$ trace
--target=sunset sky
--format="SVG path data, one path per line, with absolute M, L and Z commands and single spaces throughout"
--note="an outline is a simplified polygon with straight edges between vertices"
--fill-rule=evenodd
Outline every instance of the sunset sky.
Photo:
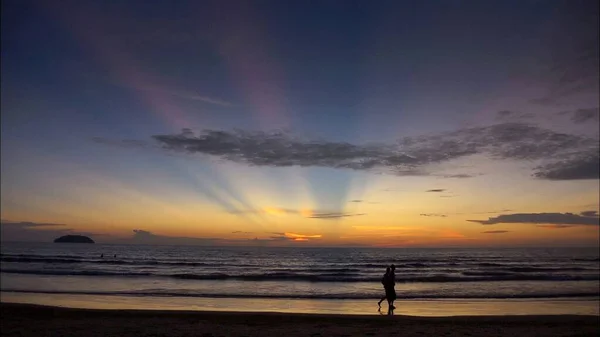
M 1 91 L 1 227 L 3 241 L 48 241 L 67 233 L 90 235 L 96 242 L 234 245 L 429 247 L 599 245 L 599 173 L 599 83 L 598 1 L 129 1 L 55 1 L 2 0 Z

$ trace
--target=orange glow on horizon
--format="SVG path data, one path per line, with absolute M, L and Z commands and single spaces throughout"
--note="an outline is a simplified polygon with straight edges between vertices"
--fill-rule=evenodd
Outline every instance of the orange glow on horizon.
M 305 235 L 301 234 L 291 233 L 285 232 L 284 235 L 291 238 L 298 238 L 303 239 L 316 238 L 320 238 L 323 236 L 319 234 L 317 235 Z

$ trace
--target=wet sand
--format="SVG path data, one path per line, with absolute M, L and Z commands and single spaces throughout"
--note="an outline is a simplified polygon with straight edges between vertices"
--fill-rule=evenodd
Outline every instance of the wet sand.
M 64 308 L 23 304 L 2 303 L 0 306 L 1 318 L 0 328 L 2 336 L 205 336 L 284 336 L 288 337 L 301 336 L 508 336 L 597 336 L 600 331 L 600 318 L 596 316 L 477 316 L 431 317 L 362 315 L 338 315 L 271 313 L 184 311 L 138 310 L 108 310 Z

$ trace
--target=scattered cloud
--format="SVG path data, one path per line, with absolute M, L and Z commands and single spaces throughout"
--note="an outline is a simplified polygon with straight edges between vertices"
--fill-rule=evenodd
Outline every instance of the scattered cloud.
M 431 189 L 429 190 L 425 191 L 427 192 L 440 193 L 446 191 L 446 189 Z
M 284 241 L 299 242 L 303 242 L 321 239 L 323 235 L 317 234 L 312 234 L 308 235 L 288 232 L 273 232 L 267 240 Z
M 384 192 L 396 192 L 403 191 L 403 189 L 395 188 L 388 188 L 381 190 Z
M 589 208 L 593 207 L 600 208 L 600 204 L 598 203 L 593 203 L 589 204 L 582 205 L 579 207 L 585 208 Z
M 575 227 L 572 225 L 566 225 L 552 224 L 549 224 L 545 225 L 537 225 L 536 227 L 544 228 L 549 229 L 561 229 Z
M 121 240 L 124 242 L 138 244 L 178 245 L 198 245 L 203 246 L 226 245 L 242 245 L 254 243 L 264 243 L 262 244 L 275 243 L 309 241 L 321 239 L 322 235 L 316 234 L 312 234 L 308 235 L 295 233 L 281 232 L 266 233 L 268 237 L 256 237 L 252 239 L 235 239 L 213 238 L 181 237 L 175 237 L 155 234 L 149 231 L 139 229 L 135 229 L 133 237 Z M 231 233 L 243 234 L 250 234 L 251 232 L 236 231 Z
M 382 170 L 386 173 L 403 176 L 414 175 L 433 175 L 430 171 L 432 165 L 476 154 L 482 154 L 500 160 L 505 159 L 531 161 L 542 161 L 543 165 L 537 167 L 534 176 L 538 178 L 552 180 L 598 179 L 597 169 L 598 157 L 598 139 L 557 132 L 531 125 L 518 123 L 502 123 L 489 126 L 467 128 L 456 131 L 416 137 L 403 137 L 395 144 L 376 144 L 358 145 L 340 142 L 317 141 L 300 139 L 284 132 L 262 132 L 205 130 L 197 136 L 190 129 L 185 129 L 179 134 L 156 135 L 152 137 L 164 151 L 207 155 L 234 162 L 255 166 L 287 167 L 291 166 L 312 167 L 327 167 L 341 169 L 364 170 Z M 437 174 L 442 177 L 463 178 L 471 177 L 466 174 L 451 175 Z
M 468 215 L 481 214 L 494 214 L 506 212 L 510 212 L 512 210 L 508 209 L 503 209 L 505 210 L 488 211 L 478 212 L 461 212 L 441 213 L 421 213 L 420 216 L 433 217 L 447 217 L 451 215 L 463 215 L 470 214 Z M 447 196 L 445 197 L 449 197 L 451 196 Z
M 366 215 L 366 213 L 339 213 L 336 212 L 332 213 L 315 213 L 310 216 L 308 216 L 309 218 L 320 219 L 334 219 L 347 217 L 360 216 Z
M 480 233 L 487 234 L 502 234 L 510 232 L 511 231 L 503 230 L 492 230 L 488 231 L 485 231 Z
M 363 201 L 364 200 L 360 200 L 356 199 L 358 200 L 352 200 L 349 202 L 354 203 L 362 203 Z
M 236 105 L 232 103 L 227 101 L 226 101 L 197 94 L 185 94 L 173 93 L 174 96 L 196 101 L 201 101 L 203 102 L 221 106 L 226 107 L 233 107 Z
M 447 215 L 446 214 L 436 213 L 421 213 L 420 216 L 431 217 L 447 217 Z
M 536 101 L 543 104 L 559 104 L 565 100 L 576 95 L 586 94 L 595 96 L 596 102 L 600 82 L 598 77 L 600 64 L 600 53 L 598 47 L 599 34 L 598 29 L 598 1 L 592 1 L 583 6 L 572 6 L 571 2 L 566 2 L 557 6 L 557 12 L 562 14 L 548 26 L 548 34 L 546 38 L 549 48 L 548 53 L 550 62 L 542 70 L 544 82 L 550 84 L 547 93 Z M 547 62 L 540 60 L 542 64 Z
M 111 243 L 126 244 L 140 244 L 163 245 L 196 245 L 209 246 L 224 243 L 228 241 L 222 239 L 216 238 L 179 237 L 156 234 L 153 232 L 141 229 L 132 229 L 133 235 L 129 237 L 122 237 L 118 238 L 114 237 L 109 240 Z
M 462 179 L 471 178 L 482 174 L 447 174 L 443 175 L 437 175 L 444 178 L 451 178 Z
M 0 239 L 3 241 L 38 242 L 51 242 L 58 237 L 69 234 L 85 235 L 93 238 L 104 237 L 108 235 L 78 231 L 77 231 L 64 224 L 42 223 L 20 221 L 0 220 Z
M 426 232 L 428 233 L 432 231 L 420 227 L 402 226 L 387 226 L 367 225 L 356 225 L 351 227 L 355 229 L 362 231 L 391 231 L 395 232 L 402 231 L 402 232 L 407 231 L 413 231 Z
M 285 232 L 284 235 L 290 238 L 295 239 L 318 239 L 322 237 L 323 236 L 319 234 L 309 235 L 293 233 Z
M 16 222 L 5 220 L 0 220 L 0 224 L 4 226 L 6 226 L 17 227 L 26 229 L 27 228 L 37 228 L 58 227 L 63 227 L 67 225 L 63 224 L 43 223 L 28 222 L 24 221 L 20 222 Z M 69 229 L 62 229 L 65 230 L 71 230 Z
M 505 214 L 495 217 L 491 217 L 486 220 L 469 220 L 467 221 L 479 223 L 483 225 L 488 225 L 512 223 L 542 224 L 545 225 L 599 225 L 599 218 L 596 216 L 587 216 L 570 213 L 518 213 L 514 214 Z
M 141 244 L 164 245 L 196 245 L 201 246 L 234 245 L 262 244 L 269 245 L 286 245 L 303 244 L 308 241 L 317 242 L 322 238 L 322 234 L 305 234 L 289 232 L 267 233 L 260 233 L 262 237 L 258 237 L 251 239 L 236 239 L 170 236 L 158 234 L 144 229 L 135 229 L 131 231 L 133 235 L 126 237 L 119 237 L 103 234 L 75 231 L 65 224 L 41 223 L 35 222 L 0 220 L 0 239 L 4 242 L 12 241 L 21 242 L 51 242 L 59 236 L 70 234 L 75 234 L 88 236 L 95 240 L 100 237 L 102 242 L 107 242 L 121 244 Z M 255 232 L 241 231 L 233 231 L 232 234 L 252 234 Z
M 301 210 L 275 207 L 267 207 L 260 209 L 256 209 L 228 212 L 234 214 L 264 214 L 273 216 L 292 215 L 298 215 L 302 216 L 306 218 L 319 219 L 331 219 L 347 217 L 356 216 L 366 215 L 366 213 L 349 213 L 333 211 L 321 211 L 306 209 L 299 209 Z
M 187 100 L 195 101 L 199 101 L 210 104 L 225 107 L 233 107 L 237 105 L 228 101 L 204 95 L 198 93 L 193 91 L 179 90 L 168 90 L 163 88 L 150 86 L 135 86 L 131 89 L 142 91 L 158 94 L 166 95 Z

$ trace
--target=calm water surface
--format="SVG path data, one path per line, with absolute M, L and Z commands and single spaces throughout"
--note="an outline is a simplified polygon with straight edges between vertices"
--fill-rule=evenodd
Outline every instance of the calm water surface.
M 302 248 L 139 246 L 112 245 L 3 243 L 1 247 L 1 290 L 4 298 L 50 299 L 78 298 L 111 299 L 112 303 L 146 303 L 150 308 L 160 302 L 162 306 L 173 307 L 200 301 L 222 308 L 223 304 L 232 303 L 231 311 L 245 303 L 283 303 L 275 311 L 293 310 L 287 303 L 299 304 L 308 301 L 314 306 L 339 308 L 350 303 L 369 303 L 381 296 L 382 290 L 379 282 L 386 266 L 393 263 L 397 268 L 397 294 L 404 303 L 424 301 L 440 303 L 437 307 L 452 303 L 501 303 L 520 300 L 522 308 L 530 303 L 554 303 L 559 306 L 576 303 L 596 306 L 600 292 L 600 264 L 598 248 L 514 249 L 387 249 L 365 248 Z

